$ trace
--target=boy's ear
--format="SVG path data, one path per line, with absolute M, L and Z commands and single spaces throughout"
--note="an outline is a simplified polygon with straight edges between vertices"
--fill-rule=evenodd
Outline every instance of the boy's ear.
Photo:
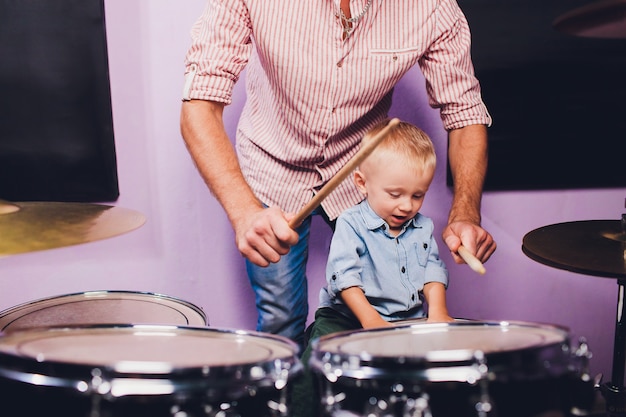
M 367 195 L 366 189 L 365 186 L 366 180 L 364 174 L 357 168 L 354 173 L 353 178 L 353 180 L 355 184 L 359 190 L 363 195 Z

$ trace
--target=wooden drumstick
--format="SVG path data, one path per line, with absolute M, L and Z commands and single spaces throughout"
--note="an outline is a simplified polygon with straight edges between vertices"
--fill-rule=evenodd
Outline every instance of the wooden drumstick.
M 480 260 L 470 253 L 468 249 L 461 245 L 458 249 L 458 253 L 468 265 L 471 269 L 478 273 L 482 275 L 485 274 L 486 270 L 484 266 Z
M 346 177 L 352 173 L 365 158 L 370 155 L 375 148 L 383 139 L 392 127 L 400 123 L 400 119 L 394 118 L 379 132 L 370 140 L 365 143 L 359 151 L 336 173 L 290 221 L 289 225 L 293 230 L 300 225 L 304 219 L 308 216 L 321 204 L 322 200 L 330 194 Z

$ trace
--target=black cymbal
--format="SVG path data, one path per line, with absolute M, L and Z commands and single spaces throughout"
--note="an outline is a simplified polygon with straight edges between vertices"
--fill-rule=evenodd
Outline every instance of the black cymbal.
M 552 267 L 589 275 L 613 278 L 626 278 L 626 233 L 622 230 L 621 221 L 617 220 L 590 220 L 561 223 L 542 227 L 534 230 L 524 236 L 522 250 L 527 256 L 536 261 Z
M 114 206 L 84 203 L 46 202 L 8 202 L 0 200 L 0 256 L 9 255 L 74 245 L 112 237 L 135 229 L 145 224 L 145 217 L 136 211 Z
M 553 26 L 561 32 L 572 35 L 584 37 L 601 38 L 626 38 L 626 0 L 601 0 L 575 9 L 560 16 L 554 21 Z

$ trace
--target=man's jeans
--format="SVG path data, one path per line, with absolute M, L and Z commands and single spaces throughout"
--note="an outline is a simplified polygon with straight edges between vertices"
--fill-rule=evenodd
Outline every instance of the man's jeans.
M 294 340 L 300 347 L 302 353 L 305 326 L 308 314 L 308 290 L 306 274 L 306 265 L 308 257 L 308 243 L 310 234 L 311 216 L 308 216 L 296 230 L 299 234 L 300 238 L 297 244 L 291 247 L 289 253 L 281 257 L 280 261 L 267 267 L 259 267 L 246 260 L 246 266 L 250 282 L 255 294 L 256 305 L 258 316 L 257 331 L 280 335 Z

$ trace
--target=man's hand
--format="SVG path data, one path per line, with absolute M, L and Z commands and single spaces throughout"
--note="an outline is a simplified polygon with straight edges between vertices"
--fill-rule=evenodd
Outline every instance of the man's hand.
M 258 208 L 253 214 L 245 216 L 242 220 L 237 223 L 233 223 L 235 231 L 235 237 L 237 246 L 241 254 L 254 264 L 263 267 L 267 266 L 271 263 L 275 263 L 279 261 L 281 256 L 287 254 L 291 246 L 295 245 L 298 241 L 299 237 L 297 232 L 289 227 L 288 221 L 291 216 L 285 214 L 277 207 L 270 208 Z
M 447 225 L 443 232 L 442 236 L 444 241 L 450 250 L 454 260 L 457 264 L 465 263 L 458 253 L 458 248 L 462 245 L 478 258 L 482 263 L 486 262 L 495 251 L 497 246 L 493 238 L 488 232 L 478 225 L 468 222 L 457 221 Z

